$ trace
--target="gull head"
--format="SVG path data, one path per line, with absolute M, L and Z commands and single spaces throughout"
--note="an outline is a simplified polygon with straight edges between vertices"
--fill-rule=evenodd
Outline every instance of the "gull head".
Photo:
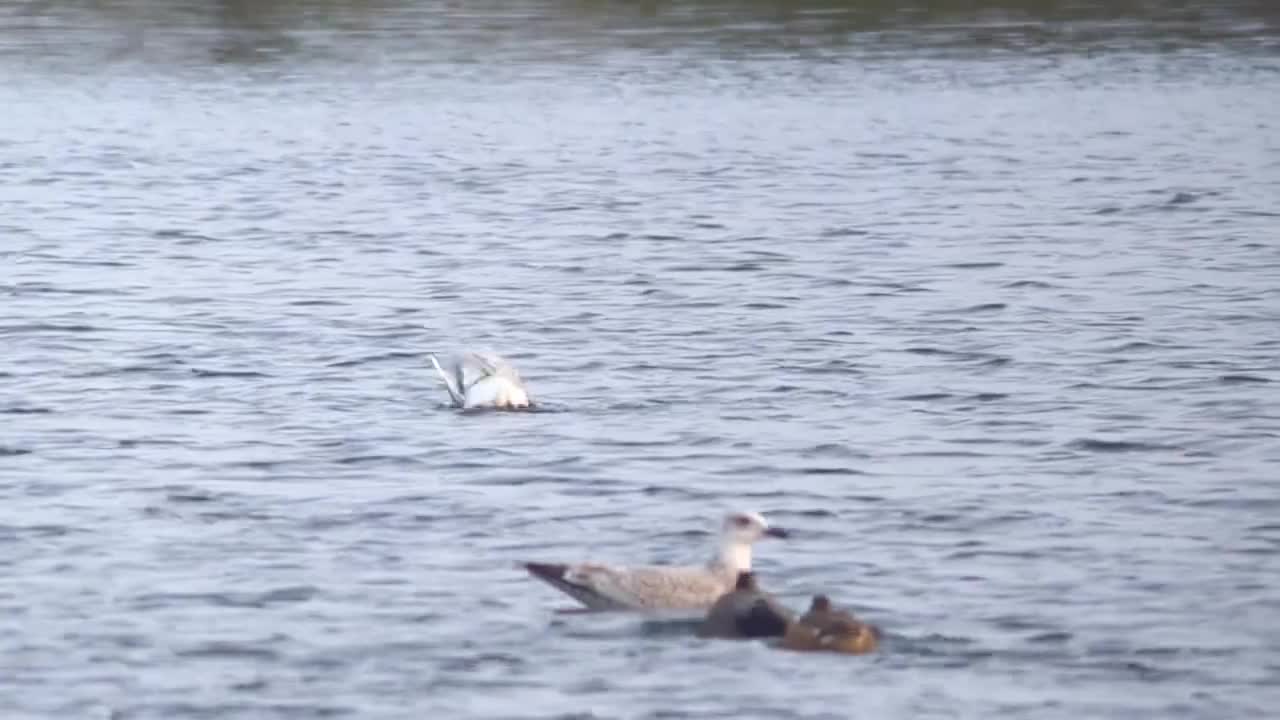
M 765 537 L 782 538 L 788 537 L 789 533 L 783 528 L 771 526 L 760 513 L 739 511 L 727 514 L 724 518 L 721 533 L 722 539 L 725 543 L 737 545 L 750 545 Z

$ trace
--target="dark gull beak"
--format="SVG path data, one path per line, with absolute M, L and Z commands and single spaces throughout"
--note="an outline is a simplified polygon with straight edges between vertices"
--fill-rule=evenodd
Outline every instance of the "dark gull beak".
M 787 538 L 791 535 L 786 529 L 779 527 L 770 527 L 765 530 L 764 535 L 768 537 L 781 538 Z

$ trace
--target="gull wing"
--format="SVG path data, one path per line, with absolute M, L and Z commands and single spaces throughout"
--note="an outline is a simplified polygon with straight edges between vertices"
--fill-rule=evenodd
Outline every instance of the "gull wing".
M 481 379 L 485 377 L 502 377 L 511 380 L 517 384 L 521 383 L 520 375 L 514 366 L 502 356 L 493 353 L 481 352 L 470 352 L 464 358 L 464 364 L 470 366 L 479 374 Z
M 599 593 L 628 606 L 649 609 L 706 609 L 729 588 L 725 578 L 705 568 L 652 566 L 627 568 L 596 568 L 587 566 L 574 576 L 586 581 Z
M 669 610 L 707 609 L 729 588 L 727 579 L 706 568 L 650 566 L 624 568 L 593 564 L 555 565 L 528 563 L 527 567 L 532 574 L 573 597 L 590 609 Z
M 616 568 L 606 565 L 564 565 L 527 562 L 526 567 L 534 577 L 548 583 L 592 610 L 703 610 L 713 604 L 727 589 L 727 580 L 711 570 L 703 568 L 668 568 L 664 566 L 642 566 L 638 568 Z
M 460 373 L 455 373 L 455 377 L 451 377 L 442 367 L 434 355 L 429 356 L 431 362 L 444 384 L 454 404 L 461 407 L 464 403 L 464 397 L 460 380 Z

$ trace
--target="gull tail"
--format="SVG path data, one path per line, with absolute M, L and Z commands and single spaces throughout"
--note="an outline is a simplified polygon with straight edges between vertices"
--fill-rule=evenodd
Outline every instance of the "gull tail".
M 570 568 L 563 564 L 529 562 L 523 564 L 531 575 L 547 583 L 575 599 L 584 605 L 587 610 L 598 611 L 623 609 L 621 605 L 607 598 L 588 586 L 574 582 L 568 579 Z
M 434 355 L 430 355 L 429 357 L 432 364 L 442 380 L 453 402 L 456 406 L 461 407 L 465 404 L 465 399 L 460 389 L 455 382 L 442 367 Z

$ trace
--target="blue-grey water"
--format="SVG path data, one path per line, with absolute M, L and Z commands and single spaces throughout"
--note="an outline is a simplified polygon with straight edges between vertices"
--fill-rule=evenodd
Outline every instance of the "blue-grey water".
M 989 3 L 979 12 L 963 4 L 815 2 L 312 2 L 3 3 L 0 14 L 0 711 L 3 718 L 254 718 L 1271 718 L 1280 703 L 1280 15 L 1266 3 Z M 520 560 L 701 562 L 722 511 L 754 508 L 795 533 L 756 550 L 761 582 L 796 608 L 823 591 L 885 630 L 886 646 L 871 657 L 796 655 L 760 643 L 698 640 L 684 628 L 620 616 L 558 616 L 572 601 L 522 574 Z M 544 412 L 460 414 L 450 409 L 425 354 L 491 348 L 516 361 Z

